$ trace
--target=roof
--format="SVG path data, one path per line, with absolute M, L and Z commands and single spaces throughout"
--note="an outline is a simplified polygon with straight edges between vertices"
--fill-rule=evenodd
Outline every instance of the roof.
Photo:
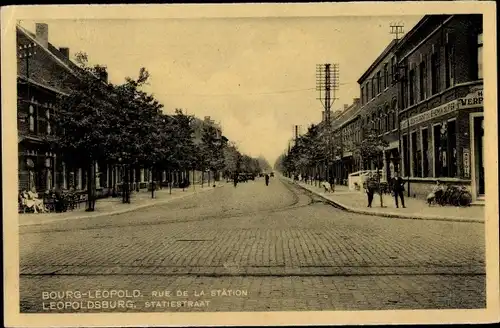
M 68 59 L 64 57 L 65 56 L 56 49 L 52 44 L 48 43 L 48 47 L 43 46 L 37 39 L 35 35 L 21 26 L 17 24 L 16 28 L 29 39 L 38 46 L 38 48 L 42 49 L 62 67 L 64 68 L 73 75 L 76 76 L 75 70 L 79 67 Z
M 426 25 L 432 23 L 432 22 L 443 21 L 447 18 L 454 16 L 452 15 L 425 15 L 410 31 L 406 33 L 400 41 L 395 49 L 395 51 L 399 51 L 401 47 L 407 43 L 414 35 L 418 35 L 420 29 Z
M 377 67 L 379 63 L 383 61 L 394 47 L 398 44 L 398 40 L 394 39 L 389 44 L 377 58 L 370 66 L 362 75 L 358 80 L 357 82 L 360 84 L 364 81 L 369 74 Z

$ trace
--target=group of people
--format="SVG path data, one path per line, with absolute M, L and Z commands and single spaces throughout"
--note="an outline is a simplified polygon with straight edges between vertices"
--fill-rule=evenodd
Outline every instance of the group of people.
M 394 176 L 391 180 L 392 193 L 395 199 L 395 204 L 398 209 L 399 207 L 399 199 L 401 200 L 401 204 L 403 208 L 405 208 L 404 195 L 405 188 L 404 187 L 405 181 L 401 177 L 398 172 L 395 172 Z M 381 190 L 379 190 L 379 177 L 377 174 L 369 173 L 363 185 L 367 194 L 368 202 L 368 207 L 372 207 L 373 198 L 375 193 L 381 193 Z
M 22 190 L 19 194 L 19 202 L 21 206 L 35 213 L 43 213 L 47 212 L 47 210 L 42 199 L 39 198 L 35 188 L 32 188 L 32 189 L 28 191 L 26 190 Z
M 43 198 L 40 198 L 34 186 L 30 191 L 22 190 L 19 194 L 19 204 L 23 210 L 27 210 L 34 213 L 45 213 L 50 211 L 45 202 L 44 199 L 49 199 L 53 200 L 53 209 L 57 212 L 62 212 L 66 211 L 68 207 L 68 203 L 66 198 L 60 188 L 56 187 L 46 191 Z M 74 192 L 73 187 L 68 192 L 70 193 Z

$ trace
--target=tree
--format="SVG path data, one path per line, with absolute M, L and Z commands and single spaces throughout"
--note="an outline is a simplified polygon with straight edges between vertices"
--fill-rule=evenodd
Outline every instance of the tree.
M 213 126 L 214 125 L 206 124 L 203 127 L 201 149 L 201 159 L 203 168 L 207 168 L 212 171 L 215 179 L 216 173 L 224 168 L 224 149 L 228 141 L 225 137 L 221 135 L 220 130 Z
M 365 166 L 367 164 L 369 165 L 374 164 L 377 171 L 377 180 L 378 190 L 380 197 L 381 206 L 383 206 L 383 201 L 382 194 L 380 190 L 380 159 L 383 153 L 384 148 L 388 146 L 388 143 L 379 135 L 378 130 L 372 129 L 365 132 L 362 142 L 356 144 L 354 150 L 354 154 L 360 157 L 362 162 Z
M 95 161 L 106 159 L 113 146 L 112 141 L 116 133 L 114 124 L 117 120 L 116 113 L 113 109 L 113 104 L 111 98 L 113 87 L 105 81 L 100 79 L 101 74 L 107 70 L 104 66 L 96 65 L 92 67 L 88 65 L 87 55 L 83 53 L 78 53 L 75 58 L 79 68 L 76 72 L 77 78 L 70 82 L 70 94 L 58 97 L 57 110 L 54 116 L 54 122 L 55 130 L 59 132 L 55 137 L 53 144 L 58 151 L 64 154 L 66 161 L 75 165 L 84 165 L 87 178 L 87 194 L 88 198 L 86 211 L 94 211 L 96 197 L 95 174 Z

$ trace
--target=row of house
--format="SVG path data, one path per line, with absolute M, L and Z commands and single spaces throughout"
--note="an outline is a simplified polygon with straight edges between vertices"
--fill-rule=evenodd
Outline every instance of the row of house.
M 67 87 L 78 77 L 75 73 L 79 68 L 70 59 L 70 48 L 56 48 L 49 41 L 49 30 L 47 24 L 37 23 L 35 34 L 19 25 L 16 27 L 17 57 L 17 88 L 18 168 L 18 190 L 31 190 L 35 188 L 39 193 L 57 186 L 67 189 L 71 187 L 77 190 L 86 189 L 88 176 L 82 167 L 73 167 L 64 162 L 62 155 L 51 152 L 44 140 L 50 139 L 55 133 L 51 121 L 54 113 L 58 95 L 67 95 L 71 92 Z M 99 194 L 109 194 L 112 188 L 122 181 L 123 173 L 119 167 L 109 165 L 105 163 L 96 163 L 96 186 Z M 153 177 L 148 169 L 132 170 L 130 179 L 133 190 L 147 188 Z M 178 172 L 173 178 L 176 183 L 188 177 L 191 182 L 197 182 L 202 179 L 201 172 Z M 193 123 L 196 133 L 195 139 L 201 139 L 200 132 L 204 124 L 211 124 L 220 131 L 220 127 L 207 117 L 203 120 L 196 119 Z M 169 178 L 166 172 L 162 172 L 163 181 Z M 101 79 L 107 82 L 107 74 L 103 73 Z
M 426 15 L 401 39 L 391 41 L 358 80 L 360 96 L 332 122 L 335 137 L 342 145 L 332 169 L 335 176 L 345 180 L 350 173 L 374 167 L 365 167 L 353 154 L 353 145 L 360 141 L 368 130 L 375 129 L 388 145 L 381 153 L 378 163 L 383 169 L 382 174 L 385 180 L 399 171 L 408 182 L 407 190 L 411 196 L 424 197 L 436 180 L 467 186 L 476 200 L 484 199 L 485 188 L 484 167 L 484 147 L 482 49 L 482 16 L 471 14 L 458 15 Z

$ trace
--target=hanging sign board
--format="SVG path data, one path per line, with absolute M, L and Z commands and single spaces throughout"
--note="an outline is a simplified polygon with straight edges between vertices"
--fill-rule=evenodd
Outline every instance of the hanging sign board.
M 463 150 L 463 159 L 464 177 L 466 178 L 470 178 L 470 153 L 469 149 L 465 148 Z

